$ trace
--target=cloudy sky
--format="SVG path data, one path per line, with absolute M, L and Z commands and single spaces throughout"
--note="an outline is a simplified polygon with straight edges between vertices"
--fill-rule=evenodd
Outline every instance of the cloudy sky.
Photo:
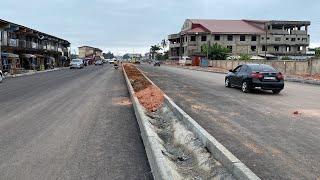
M 186 18 L 227 19 L 262 19 L 285 20 L 310 20 L 312 24 L 310 29 L 311 41 L 311 46 L 320 45 L 320 0 L 202 0 L 14 0 L 0 0 L 0 18 L 20 24 L 69 40 L 72 44 L 72 51 L 81 45 L 89 45 L 98 47 L 106 51 L 110 50 L 117 54 L 122 54 L 126 52 L 137 52 L 144 53 L 149 49 L 150 45 L 157 44 L 169 34 L 178 32 Z

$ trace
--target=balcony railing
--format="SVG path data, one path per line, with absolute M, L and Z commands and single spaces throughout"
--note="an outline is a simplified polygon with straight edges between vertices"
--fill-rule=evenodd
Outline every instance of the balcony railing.
M 8 46 L 18 48 L 27 49 L 42 50 L 46 50 L 60 52 L 67 52 L 67 48 L 59 46 L 61 47 L 58 48 L 58 46 L 50 45 L 46 45 L 42 43 L 37 43 L 29 41 L 24 40 L 14 39 L 8 38 L 10 39 L 5 39 L 1 41 L 7 43 L 1 43 L 5 46 Z

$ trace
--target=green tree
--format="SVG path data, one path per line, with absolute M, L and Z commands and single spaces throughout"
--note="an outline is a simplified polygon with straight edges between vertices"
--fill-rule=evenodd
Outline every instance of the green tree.
M 113 59 L 115 57 L 114 54 L 109 51 L 108 53 L 103 53 L 103 57 L 106 59 Z
M 156 59 L 159 60 L 164 60 L 162 61 L 167 60 L 169 59 L 169 55 L 168 51 L 163 52 L 165 53 L 160 53 L 156 54 Z
M 127 59 L 125 60 L 129 59 L 130 59 L 130 58 L 129 54 L 125 54 L 123 57 L 123 59 Z
M 153 59 L 155 58 L 155 56 L 158 52 L 159 51 L 161 50 L 161 47 L 157 45 L 153 45 L 152 47 L 151 45 L 150 52 Z
M 164 51 L 165 49 L 166 48 L 168 44 L 166 40 L 167 39 L 163 39 L 161 42 L 161 46 L 163 49 Z
M 315 48 L 315 55 L 316 57 L 320 57 L 320 46 L 319 48 Z
M 287 56 L 285 56 L 280 59 L 282 60 L 291 60 L 291 58 Z
M 201 52 L 204 54 L 208 54 L 209 59 L 218 60 L 225 60 L 227 57 L 228 53 L 230 53 L 230 49 L 216 43 L 211 46 L 207 44 L 202 45 L 201 48 Z

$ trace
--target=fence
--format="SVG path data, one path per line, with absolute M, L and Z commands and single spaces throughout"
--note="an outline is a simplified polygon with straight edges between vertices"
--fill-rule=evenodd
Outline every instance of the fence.
M 292 61 L 272 60 L 252 60 L 248 61 L 236 60 L 210 60 L 209 62 L 209 66 L 219 68 L 228 69 L 227 70 L 236 68 L 238 65 L 251 63 L 266 64 L 270 65 L 282 72 L 286 74 L 311 74 L 311 75 L 320 73 L 320 59 L 311 59 L 313 60 L 298 61 L 290 60 Z

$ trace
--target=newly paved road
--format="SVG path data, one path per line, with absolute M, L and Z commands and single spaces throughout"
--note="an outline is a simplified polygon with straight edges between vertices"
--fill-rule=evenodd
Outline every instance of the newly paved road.
M 132 106 L 128 98 L 128 93 L 121 70 L 114 70 L 110 65 L 102 67 L 90 67 L 80 70 L 64 70 L 5 80 L 0 86 L 0 179 L 21 179 L 25 180 L 68 179 L 150 179 L 150 170 L 143 145 L 139 135 L 139 131 Z
M 314 86 L 295 83 L 287 83 L 284 91 L 279 95 L 274 95 L 269 92 L 262 92 L 258 91 L 250 94 L 246 94 L 237 89 L 224 88 L 224 75 L 212 73 L 195 71 L 170 67 L 154 67 L 147 65 L 141 65 L 140 68 L 181 107 L 203 127 L 216 138 L 261 178 L 266 179 L 315 179 L 320 178 L 320 86 Z M 300 115 L 294 115 L 293 111 L 299 111 Z

